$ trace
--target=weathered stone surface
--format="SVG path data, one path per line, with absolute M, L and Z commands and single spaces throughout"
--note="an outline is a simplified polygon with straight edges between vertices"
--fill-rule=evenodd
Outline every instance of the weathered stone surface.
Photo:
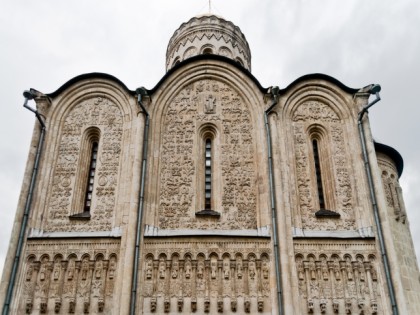
M 282 292 L 283 309 L 286 315 L 317 314 L 391 314 L 391 307 L 358 133 L 357 114 L 368 101 L 367 91 L 350 89 L 324 74 L 304 76 L 273 98 L 273 89 L 265 89 L 244 69 L 223 58 L 210 55 L 192 59 L 168 73 L 156 87 L 140 98 L 150 117 L 147 139 L 143 139 L 146 121 L 135 94 L 113 77 L 103 74 L 82 75 L 48 96 L 40 94 L 35 100 L 46 124 L 46 137 L 41 158 L 11 304 L 11 314 L 129 314 L 133 293 L 136 298 L 136 314 L 278 314 L 278 291 Z M 382 227 L 398 306 L 401 314 L 415 314 L 420 307 L 419 275 L 398 177 L 401 171 L 391 155 L 375 151 L 368 123 L 365 116 L 366 140 Z M 240 61 L 250 70 L 250 51 L 244 36 L 236 26 L 214 15 L 192 18 L 176 31 L 168 46 L 167 70 L 178 62 L 208 51 Z M 21 223 L 39 136 L 38 124 L 34 133 L 15 223 L 18 228 Z M 15 228 L 5 265 L 0 292 L 0 301 L 4 301 L 19 235 Z M 132 287 L 134 269 L 138 275 L 137 287 Z M 93 156 L 93 143 L 98 143 L 97 156 Z M 136 235 L 138 218 L 141 220 L 140 235 Z M 140 183 L 143 174 L 145 179 L 143 196 Z M 147 155 L 142 149 L 147 140 Z

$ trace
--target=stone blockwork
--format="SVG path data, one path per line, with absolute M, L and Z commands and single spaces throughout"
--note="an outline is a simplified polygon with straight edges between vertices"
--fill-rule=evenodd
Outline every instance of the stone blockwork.
M 342 240 L 332 241 L 310 240 L 299 240 L 294 243 L 296 271 L 300 299 L 302 303 L 299 314 L 385 314 L 387 310 L 383 306 L 387 307 L 383 289 L 384 284 L 380 276 L 377 254 L 374 241 L 360 241 Z
M 179 241 L 147 240 L 144 246 L 144 259 L 142 276 L 143 314 L 156 313 L 156 314 L 169 313 L 189 314 L 218 313 L 232 314 L 259 313 L 271 314 L 272 268 L 271 242 L 267 240 L 239 239 L 208 239 L 196 240 L 184 239 Z
M 118 279 L 117 275 L 118 255 L 120 245 L 119 241 L 112 241 L 104 239 L 95 241 L 70 241 L 66 240 L 56 241 L 29 241 L 25 253 L 25 267 L 21 275 L 21 281 L 22 285 L 17 293 L 18 309 L 18 314 L 110 314 L 114 304 L 115 284 Z

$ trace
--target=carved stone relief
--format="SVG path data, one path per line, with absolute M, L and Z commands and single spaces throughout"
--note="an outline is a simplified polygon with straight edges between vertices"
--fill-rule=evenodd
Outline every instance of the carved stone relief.
M 123 130 L 123 116 L 117 105 L 107 98 L 99 97 L 83 101 L 72 109 L 64 119 L 61 138 L 59 144 L 51 191 L 47 207 L 49 211 L 45 225 L 44 230 L 49 232 L 58 231 L 108 231 L 112 229 L 112 221 L 115 205 L 115 192 L 117 185 L 121 151 L 121 145 Z M 95 207 L 91 208 L 91 217 L 90 221 L 69 220 L 70 215 L 83 212 L 83 208 L 80 202 L 77 202 L 78 196 L 74 197 L 77 181 L 85 182 L 87 178 L 77 178 L 81 155 L 87 152 L 81 152 L 81 141 L 85 130 L 93 126 L 99 128 L 101 132 L 99 143 L 98 163 L 95 176 L 95 192 L 94 201 Z M 81 207 L 81 209 L 75 209 L 75 207 Z
M 385 193 L 386 198 L 387 206 L 392 209 L 395 216 L 395 220 L 405 225 L 406 220 L 406 216 L 405 205 L 404 205 L 401 186 L 399 184 L 398 179 L 398 175 L 396 171 L 394 166 L 389 162 L 383 159 L 378 159 L 379 165 L 382 172 L 382 180 L 383 186 Z
M 345 142 L 341 121 L 337 114 L 327 105 L 317 101 L 310 101 L 300 104 L 292 115 L 292 129 L 294 137 L 294 142 L 298 197 L 302 228 L 306 229 L 321 230 L 349 230 L 355 228 L 355 219 L 353 211 L 353 188 L 350 179 L 351 169 L 349 169 L 349 160 Z M 327 177 L 335 182 L 330 186 L 336 190 L 324 195 L 330 199 L 332 204 L 335 204 L 336 209 L 329 209 L 340 214 L 340 219 L 328 219 L 315 217 L 315 213 L 320 210 L 317 201 L 316 179 L 311 168 L 311 153 L 312 148 L 307 129 L 316 124 L 322 125 L 323 129 L 328 133 L 322 140 L 331 148 L 331 157 L 321 153 L 321 159 L 327 159 L 330 170 L 326 171 L 332 176 L 326 176 L 323 173 L 323 178 Z
M 263 312 L 269 311 L 271 290 L 270 281 L 271 268 L 269 243 L 265 241 L 231 243 L 223 241 L 210 242 L 146 242 L 145 247 L 146 253 L 144 257 L 143 270 L 142 292 L 144 299 L 144 308 L 149 309 L 153 312 L 188 312 L 198 310 L 204 311 L 213 309 L 220 313 L 234 311 L 238 308 L 242 310 L 248 309 Z M 156 266 L 156 271 L 162 272 L 150 272 L 151 266 Z M 238 303 L 243 303 L 239 308 Z
M 163 229 L 186 229 L 190 228 L 201 229 L 256 229 L 257 198 L 255 148 L 254 132 L 251 122 L 250 112 L 245 105 L 241 96 L 232 88 L 224 83 L 211 80 L 201 80 L 187 86 L 170 102 L 163 117 L 163 128 L 161 136 L 160 159 L 160 192 L 158 205 L 159 227 Z M 195 156 L 200 156 L 199 149 L 200 145 L 199 141 L 205 141 L 196 134 L 200 127 L 210 123 L 218 129 L 216 143 L 221 166 L 213 171 L 219 172 L 217 177 L 221 179 L 221 196 L 215 196 L 215 211 L 221 213 L 221 217 L 217 220 L 194 216 L 196 212 L 204 209 L 204 202 L 201 206 L 197 201 L 197 180 L 200 167 L 198 160 Z
M 307 306 L 303 309 L 306 313 L 329 314 L 377 314 L 382 300 L 381 293 L 377 288 L 381 285 L 377 276 L 377 267 L 374 244 L 348 244 L 347 252 L 343 252 L 341 244 L 337 244 L 309 242 L 310 243 L 301 242 L 295 245 L 295 260 L 299 293 L 302 304 Z
M 42 314 L 68 313 L 73 314 L 89 313 L 94 314 L 102 313 L 111 307 L 114 293 L 114 283 L 116 279 L 117 256 L 115 253 L 119 247 L 119 242 L 83 243 L 64 241 L 60 243 L 52 243 L 32 242 L 27 245 L 27 258 L 24 267 L 23 279 L 24 285 L 19 298 L 20 304 L 19 309 L 24 309 L 26 314 L 30 314 L 37 309 Z

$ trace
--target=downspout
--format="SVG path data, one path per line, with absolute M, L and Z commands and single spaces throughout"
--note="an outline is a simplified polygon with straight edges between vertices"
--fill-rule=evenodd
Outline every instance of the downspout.
M 387 285 L 389 292 L 391 301 L 392 311 L 392 315 L 398 315 L 398 310 L 396 302 L 395 293 L 393 285 L 390 271 L 390 267 L 386 250 L 382 228 L 378 209 L 376 197 L 374 184 L 372 176 L 371 168 L 368 156 L 366 145 L 365 132 L 364 127 L 362 122 L 364 115 L 367 111 L 367 110 L 381 99 L 379 93 L 381 89 L 380 85 L 372 85 L 368 87 L 370 89 L 366 92 L 376 95 L 376 99 L 367 105 L 359 112 L 358 117 L 358 125 L 359 135 L 361 143 L 364 162 L 370 193 L 375 222 L 377 230 L 380 247 L 381 254 L 384 266 L 385 273 Z
M 137 97 L 137 101 L 145 117 L 145 124 L 143 138 L 142 159 L 141 174 L 140 189 L 138 205 L 138 210 L 136 230 L 135 247 L 133 270 L 132 286 L 130 304 L 130 315 L 135 315 L 137 294 L 137 285 L 139 261 L 140 253 L 141 233 L 143 214 L 144 197 L 145 179 L 146 173 L 147 155 L 148 143 L 149 121 L 149 115 L 147 111 L 142 102 L 142 98 L 147 95 L 147 90 L 143 87 L 136 89 Z
M 279 88 L 275 86 L 271 88 L 271 94 L 273 98 L 273 101 L 269 108 L 265 111 L 264 118 L 266 130 L 267 138 L 268 153 L 269 175 L 270 194 L 271 212 L 273 231 L 274 253 L 276 278 L 277 296 L 279 307 L 279 315 L 284 315 L 283 299 L 282 282 L 280 268 L 280 256 L 278 242 L 277 220 L 277 216 L 275 194 L 273 168 L 271 132 L 268 120 L 268 116 L 271 111 L 278 102 L 279 92 Z
M 33 109 L 28 105 L 28 101 L 34 99 L 35 95 L 32 91 L 24 91 L 23 96 L 25 97 L 25 101 L 23 106 L 35 114 L 41 127 L 41 130 L 38 142 L 34 165 L 32 171 L 30 184 L 27 197 L 26 198 L 25 205 L 22 222 L 20 229 L 19 236 L 14 259 L 9 283 L 8 284 L 7 291 L 2 313 L 4 315 L 8 315 L 10 311 L 10 306 L 11 302 L 18 269 L 25 236 L 26 229 L 29 217 L 30 209 L 32 201 L 33 193 L 35 187 L 40 158 L 42 151 L 45 134 L 46 127 L 43 119 L 37 110 Z

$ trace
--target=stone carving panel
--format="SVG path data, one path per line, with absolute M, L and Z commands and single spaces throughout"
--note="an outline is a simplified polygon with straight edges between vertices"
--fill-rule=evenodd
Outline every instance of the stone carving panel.
M 404 224 L 405 224 L 406 220 L 406 215 L 405 206 L 403 201 L 402 190 L 399 184 L 398 179 L 398 175 L 396 171 L 394 166 L 389 162 L 383 159 L 379 159 L 379 165 L 382 172 L 382 180 L 383 186 L 385 193 L 387 205 L 389 208 L 393 209 L 393 213 L 395 216 L 395 220 Z
M 312 314 L 379 314 L 382 301 L 382 294 L 380 290 L 381 284 L 378 278 L 378 270 L 375 246 L 373 242 L 371 244 L 354 242 L 346 245 L 346 251 L 342 251 L 342 243 L 327 243 L 323 244 L 312 241 L 307 243 L 301 242 L 295 244 L 295 261 L 299 295 L 304 306 L 302 309 L 305 313 Z
M 355 228 L 355 221 L 353 209 L 353 188 L 350 179 L 351 169 L 349 169 L 349 158 L 346 150 L 344 133 L 341 120 L 338 116 L 328 105 L 315 101 L 310 101 L 300 104 L 293 114 L 292 119 L 292 129 L 294 138 L 294 142 L 298 197 L 299 206 L 302 224 L 302 228 L 316 230 L 349 230 Z M 310 158 L 312 149 L 308 134 L 306 130 L 316 124 L 322 125 L 323 129 L 329 133 L 323 139 L 331 149 L 331 157 L 321 153 L 321 159 L 326 159 L 331 162 L 327 164 L 330 168 L 327 172 L 323 171 L 323 178 L 328 177 L 335 182 L 331 185 L 335 190 L 325 194 L 326 198 L 332 200 L 337 209 L 329 209 L 340 214 L 341 218 L 332 220 L 325 218 L 321 219 L 314 216 L 319 209 L 317 201 L 316 179 L 310 164 L 314 162 Z M 328 172 L 331 176 L 325 176 Z
M 250 113 L 240 95 L 232 88 L 225 83 L 209 80 L 201 80 L 187 86 L 171 101 L 163 117 L 160 154 L 160 162 L 159 227 L 163 229 L 185 229 L 189 228 L 202 229 L 256 229 L 257 198 L 255 148 L 255 136 L 251 121 Z M 195 156 L 200 156 L 200 141 L 205 141 L 196 134 L 200 127 L 210 123 L 219 129 L 215 141 L 218 145 L 216 149 L 220 158 L 220 167 L 212 171 L 217 173 L 212 178 L 221 178 L 221 196 L 214 196 L 221 200 L 215 203 L 219 208 L 212 209 L 222 214 L 219 220 L 195 217 L 196 212 L 204 209 L 204 204 L 199 206 L 195 197 L 202 192 L 197 190 L 197 173 L 200 168 L 199 161 Z
M 75 242 L 51 243 L 41 243 L 37 242 L 28 244 L 27 259 L 24 265 L 23 284 L 19 299 L 19 309 L 22 313 L 31 314 L 37 310 L 42 314 L 98 314 L 110 311 L 112 304 L 114 292 L 114 284 L 116 278 L 117 257 L 116 253 L 120 244 L 116 242 L 105 242 L 97 244 L 79 244 Z M 78 251 L 74 247 L 79 247 Z
M 65 118 L 62 128 L 62 134 L 60 140 L 49 201 L 47 206 L 49 210 L 44 230 L 49 232 L 60 231 L 108 231 L 112 229 L 112 219 L 114 214 L 116 189 L 117 185 L 121 151 L 121 145 L 123 130 L 123 117 L 119 108 L 110 100 L 101 96 L 83 101 L 72 109 Z M 91 217 L 90 221 L 69 220 L 70 215 L 83 212 L 83 208 L 74 196 L 77 181 L 85 182 L 87 178 L 77 178 L 78 170 L 80 166 L 81 155 L 87 152 L 81 152 L 82 135 L 86 129 L 93 126 L 98 128 L 101 132 L 99 143 L 98 163 L 95 176 L 95 192 L 94 201 L 95 207 L 91 208 Z M 76 210 L 75 207 L 82 207 Z
M 191 242 L 187 241 L 171 242 L 154 241 L 145 243 L 145 254 L 143 262 L 143 279 L 141 283 L 144 300 L 143 308 L 145 313 L 150 313 L 171 312 L 190 313 L 196 311 L 201 312 L 212 309 L 220 313 L 247 309 L 257 312 L 269 312 L 271 291 L 270 281 L 271 275 L 270 244 L 266 241 L 242 241 L 238 242 L 215 241 Z

